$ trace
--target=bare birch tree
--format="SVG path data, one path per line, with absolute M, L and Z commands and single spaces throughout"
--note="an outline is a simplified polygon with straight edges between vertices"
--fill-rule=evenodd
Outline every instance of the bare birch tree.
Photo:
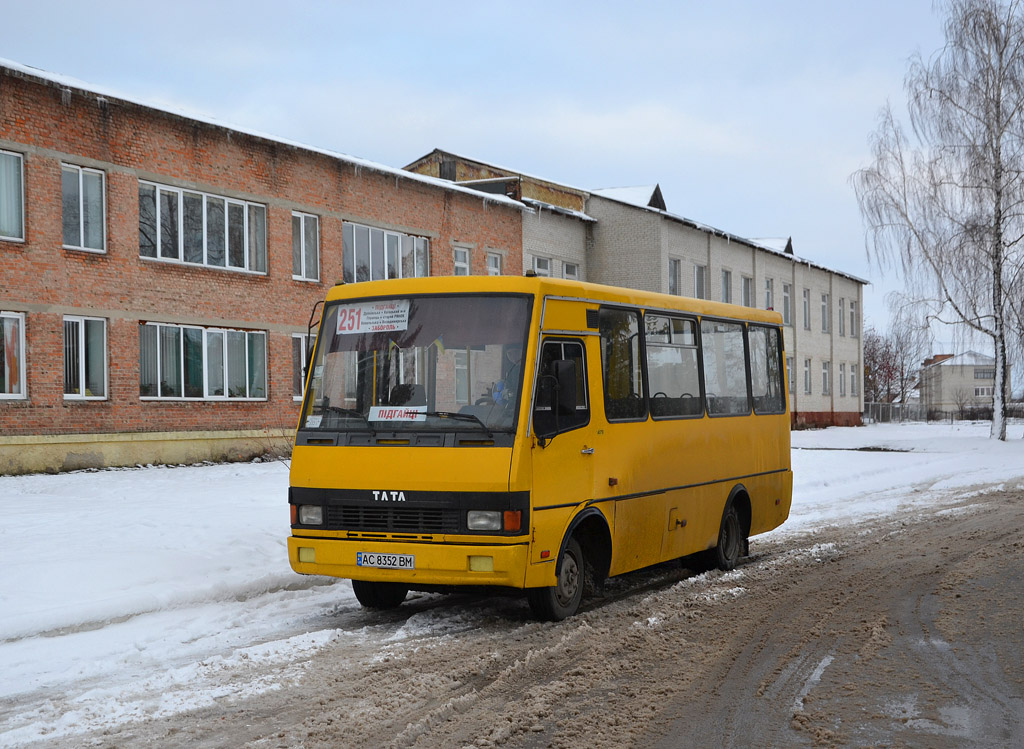
M 995 394 L 991 436 L 1005 441 L 1008 347 L 1015 339 L 1007 328 L 1021 297 L 1022 238 L 1024 234 L 1024 22 L 1020 0 L 947 0 L 944 47 L 927 60 L 918 55 L 912 56 L 905 82 L 911 128 L 908 134 L 889 107 L 884 109 L 872 141 L 874 164 L 854 174 L 852 180 L 867 228 L 868 252 L 882 266 L 899 267 L 910 291 L 927 310 L 930 319 L 963 326 L 990 339 L 995 353 Z

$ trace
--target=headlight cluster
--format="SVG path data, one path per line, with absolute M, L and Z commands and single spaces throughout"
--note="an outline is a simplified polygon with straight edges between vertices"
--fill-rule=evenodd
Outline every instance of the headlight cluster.
M 515 532 L 521 529 L 521 511 L 506 511 L 468 510 L 467 515 L 467 529 L 475 531 Z

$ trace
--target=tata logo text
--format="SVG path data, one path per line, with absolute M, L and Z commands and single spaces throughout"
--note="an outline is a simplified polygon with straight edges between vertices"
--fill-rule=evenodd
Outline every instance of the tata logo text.
M 403 491 L 372 490 L 373 496 L 375 501 L 405 502 L 406 498 Z

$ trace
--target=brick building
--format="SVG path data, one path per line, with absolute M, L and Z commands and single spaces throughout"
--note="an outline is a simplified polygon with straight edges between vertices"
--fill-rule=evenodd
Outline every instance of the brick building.
M 795 255 L 791 241 L 746 239 L 669 212 L 659 186 L 583 190 L 436 149 L 405 168 L 521 200 L 529 209 L 523 219 L 523 267 L 542 274 L 776 309 L 783 314 L 792 419 L 795 426 L 858 425 L 863 408 L 861 381 L 863 365 L 861 336 L 864 280 Z
M 294 429 L 304 337 L 312 308 L 334 281 L 464 272 L 484 274 L 495 256 L 514 274 L 522 267 L 522 203 L 448 182 L 154 108 L 75 81 L 0 60 L 0 473 L 164 461 L 175 462 L 256 454 Z

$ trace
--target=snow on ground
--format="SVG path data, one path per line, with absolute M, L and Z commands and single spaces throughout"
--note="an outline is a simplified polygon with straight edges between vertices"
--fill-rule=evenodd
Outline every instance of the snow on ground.
M 299 677 L 308 660 L 327 643 L 342 640 L 381 651 L 425 634 L 446 634 L 474 626 L 472 611 L 430 610 L 411 616 L 397 628 L 361 616 L 347 581 L 297 576 L 287 564 L 287 467 L 279 462 L 180 467 L 157 467 L 0 478 L 0 675 L 0 747 L 65 736 L 209 705 L 221 698 L 260 693 Z M 790 519 L 776 534 L 799 533 L 958 497 L 984 486 L 990 488 L 1024 480 L 1024 426 L 1011 425 L 1006 444 L 987 439 L 989 424 L 906 424 L 803 431 L 793 433 L 794 498 Z

